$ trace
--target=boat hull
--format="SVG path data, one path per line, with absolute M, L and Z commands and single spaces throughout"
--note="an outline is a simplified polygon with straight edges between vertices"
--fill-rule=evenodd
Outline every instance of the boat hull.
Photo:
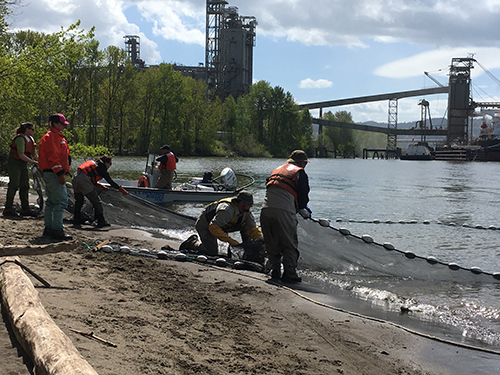
M 169 206 L 174 204 L 193 203 L 210 203 L 225 198 L 237 195 L 237 191 L 213 191 L 181 190 L 175 190 L 161 189 L 137 187 L 131 187 L 127 186 L 126 189 L 131 194 L 147 201 L 162 206 Z
M 485 140 L 479 141 L 476 143 L 484 149 L 485 161 L 500 161 L 500 140 L 496 139 L 491 139 L 493 140 Z
M 400 160 L 433 160 L 436 158 L 432 155 L 401 155 L 400 158 Z

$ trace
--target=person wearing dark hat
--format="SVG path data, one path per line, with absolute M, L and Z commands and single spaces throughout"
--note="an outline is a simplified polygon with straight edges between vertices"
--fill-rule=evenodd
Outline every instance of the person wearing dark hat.
M 70 160 L 70 153 L 68 145 L 62 133 L 68 124 L 63 114 L 54 114 L 49 117 L 50 129 L 41 139 L 39 143 L 39 167 L 43 172 L 43 176 L 47 198 L 44 215 L 45 221 L 45 227 L 43 235 L 56 240 L 69 240 L 73 237 L 64 233 L 63 226 L 63 214 L 68 202 L 65 175 L 69 174 Z
M 171 151 L 169 145 L 164 145 L 161 149 L 163 155 L 155 159 L 160 163 L 159 167 L 161 174 L 154 187 L 164 189 L 172 189 L 172 183 L 174 175 L 174 172 L 176 168 L 176 164 L 178 160 L 177 156 Z
M 297 265 L 299 257 L 297 229 L 298 221 L 295 214 L 299 213 L 305 218 L 311 218 L 311 212 L 307 205 L 309 199 L 308 195 L 310 191 L 308 177 L 304 170 L 309 161 L 306 153 L 302 150 L 294 150 L 285 164 L 275 169 L 267 180 L 266 187 L 266 192 L 261 212 L 260 221 L 264 237 L 264 241 L 271 269 L 271 278 L 276 280 L 281 278 L 282 282 L 296 283 L 302 280 L 297 274 Z M 281 275 L 281 264 L 285 272 Z
M 7 164 L 9 180 L 6 197 L 5 207 L 3 211 L 3 216 L 10 217 L 17 217 L 18 213 L 13 208 L 15 195 L 18 190 L 21 203 L 21 216 L 38 216 L 29 207 L 29 176 L 28 163 L 35 164 L 38 158 L 35 152 L 35 148 L 36 144 L 33 138 L 34 130 L 34 125 L 30 122 L 26 122 L 17 127 L 16 134 L 11 143 L 9 156 Z
M 200 237 L 201 241 L 199 241 L 197 235 L 192 235 L 180 245 L 180 250 L 192 250 L 198 253 L 215 256 L 218 255 L 218 245 L 217 240 L 227 242 L 232 246 L 239 246 L 240 242 L 228 235 L 228 233 L 239 231 L 243 242 L 260 238 L 262 234 L 255 221 L 250 209 L 253 204 L 253 195 L 249 192 L 243 190 L 234 197 L 226 198 L 209 204 L 200 214 L 195 224 L 195 227 Z

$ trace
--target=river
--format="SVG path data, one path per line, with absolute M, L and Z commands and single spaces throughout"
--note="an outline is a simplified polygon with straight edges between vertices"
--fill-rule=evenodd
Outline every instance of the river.
M 344 227 L 359 235 L 368 234 L 378 243 L 390 242 L 398 249 L 424 256 L 431 256 L 446 262 L 454 262 L 465 267 L 477 267 L 491 273 L 500 272 L 500 198 L 500 163 L 464 163 L 460 162 L 341 159 L 312 159 L 306 168 L 310 181 L 310 206 L 314 218 L 327 218 L 334 228 Z M 385 319 L 454 341 L 500 351 L 500 284 L 419 280 L 382 274 L 370 274 L 354 268 L 349 272 L 337 269 L 334 249 L 329 248 L 328 232 L 322 232 L 321 247 L 309 241 L 306 227 L 299 230 L 300 246 L 309 257 L 320 256 L 331 258 L 331 267 L 311 268 L 314 259 L 301 259 L 299 263 L 304 279 L 335 296 L 338 305 L 356 312 Z M 251 210 L 258 220 L 265 189 L 265 180 L 273 169 L 286 160 L 265 158 L 181 158 L 177 166 L 177 181 L 184 181 L 193 176 L 202 176 L 205 171 L 213 171 L 215 177 L 225 167 L 230 167 L 237 173 L 253 176 L 257 182 L 248 190 L 253 191 L 255 203 Z M 110 170 L 111 177 L 125 179 L 138 179 L 145 166 L 145 158 L 116 157 Z M 203 206 L 183 205 L 171 207 L 176 211 L 196 217 Z M 409 313 L 401 314 L 403 306 Z

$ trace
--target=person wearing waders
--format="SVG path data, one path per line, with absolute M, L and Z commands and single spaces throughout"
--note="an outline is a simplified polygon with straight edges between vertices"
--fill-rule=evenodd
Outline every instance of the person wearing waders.
M 218 240 L 229 243 L 232 247 L 242 245 L 239 241 L 230 236 L 229 233 L 238 231 L 240 232 L 243 244 L 248 241 L 261 238 L 262 234 L 255 221 L 250 209 L 253 204 L 253 195 L 249 192 L 243 190 L 233 197 L 225 198 L 210 204 L 201 212 L 195 224 L 195 227 L 200 237 L 201 241 L 199 241 L 197 235 L 192 235 L 180 245 L 180 250 L 192 250 L 197 253 L 214 256 L 218 255 Z
M 308 195 L 310 191 L 308 177 L 304 169 L 309 161 L 306 153 L 302 150 L 294 150 L 286 163 L 273 170 L 271 176 L 267 179 L 265 196 L 261 211 L 260 222 L 264 238 L 265 247 L 267 252 L 271 269 L 271 279 L 291 283 L 298 283 L 302 281 L 297 274 L 297 265 L 299 257 L 297 228 L 298 222 L 296 215 L 298 213 L 305 219 L 311 217 L 311 211 L 307 205 L 309 199 Z M 281 275 L 281 264 L 285 272 Z
M 119 190 L 124 196 L 129 194 L 123 187 L 118 185 L 109 175 L 108 170 L 112 164 L 112 159 L 109 155 L 104 155 L 94 161 L 90 160 L 85 162 L 79 166 L 72 181 L 75 198 L 75 203 L 73 223 L 74 227 L 80 227 L 82 223 L 81 214 L 81 210 L 84 203 L 85 195 L 93 205 L 95 213 L 95 219 L 97 219 L 97 228 L 102 228 L 111 225 L 104 220 L 103 207 L 99 195 L 101 192 L 109 188 L 97 182 L 103 178 L 108 182 L 112 188 Z

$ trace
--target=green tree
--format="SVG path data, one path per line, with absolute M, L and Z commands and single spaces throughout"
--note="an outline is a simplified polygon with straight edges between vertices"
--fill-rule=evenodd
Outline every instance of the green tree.
M 331 143 L 333 150 L 337 153 L 344 156 L 352 155 L 355 150 L 355 143 L 352 129 L 348 129 L 333 127 L 327 127 L 324 130 L 325 136 L 328 137 Z M 323 115 L 323 119 L 340 122 L 349 123 L 353 123 L 352 116 L 350 112 L 344 111 L 339 111 L 334 114 L 329 111 Z
M 120 128 L 121 116 L 123 109 L 123 102 L 127 100 L 124 90 L 126 84 L 125 79 L 125 68 L 127 61 L 126 51 L 113 46 L 109 46 L 103 52 L 103 66 L 102 70 L 105 78 L 100 85 L 102 93 L 102 99 L 100 109 L 101 117 L 103 118 L 104 132 L 104 145 L 109 148 L 115 147 L 114 139 L 119 140 L 122 133 L 116 133 Z
M 179 72 L 175 72 L 171 64 L 160 64 L 157 69 L 157 96 L 154 102 L 154 113 L 155 119 L 152 131 L 152 142 L 151 146 L 155 149 L 159 150 L 162 145 L 167 143 L 179 153 L 183 153 L 186 142 L 185 136 L 182 131 L 186 116 L 186 104 L 189 94 L 189 89 L 185 84 L 186 80 Z
M 187 98 L 185 113 L 186 113 L 186 119 L 182 133 L 178 135 L 182 140 L 183 146 L 183 150 L 186 154 L 207 155 L 213 154 L 215 149 L 217 133 L 221 123 L 221 115 L 222 105 L 218 97 L 210 100 L 207 94 L 207 86 L 204 81 L 188 78 L 185 82 L 189 90 Z
M 156 99 L 160 94 L 158 84 L 160 73 L 157 69 L 147 69 L 136 76 L 137 81 L 136 86 L 138 89 L 138 95 L 139 99 L 137 103 L 137 120 L 139 125 L 137 143 L 137 153 L 140 155 L 149 152 L 154 123 L 155 124 L 157 108 Z
M 251 86 L 249 94 L 243 99 L 241 97 L 237 100 L 244 100 L 248 102 L 247 104 L 250 114 L 250 128 L 253 133 L 257 135 L 257 140 L 260 144 L 265 142 L 265 136 L 264 134 L 269 111 L 271 90 L 269 83 L 265 81 L 260 81 Z

